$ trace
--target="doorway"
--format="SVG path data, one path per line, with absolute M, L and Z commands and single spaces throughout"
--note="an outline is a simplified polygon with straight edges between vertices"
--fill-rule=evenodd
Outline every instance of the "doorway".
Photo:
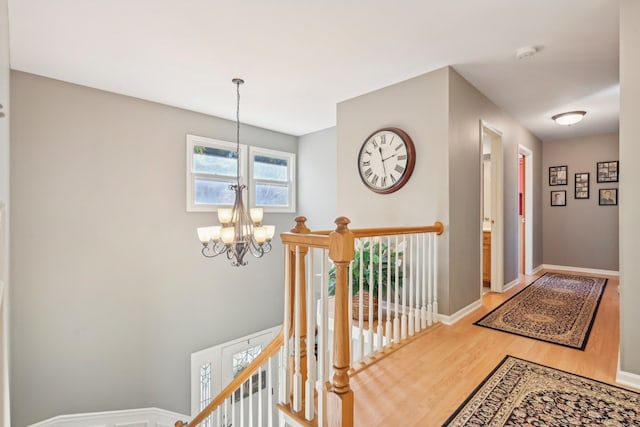
M 532 250 L 533 210 L 533 152 L 529 149 L 521 145 L 518 145 L 519 178 L 518 183 L 519 205 L 518 230 L 519 274 L 532 274 L 533 256 Z
M 481 121 L 480 126 L 481 198 L 481 234 L 480 238 L 481 246 L 481 294 L 486 291 L 503 292 L 504 280 L 504 260 L 503 237 L 504 233 L 503 214 L 503 166 L 502 133 L 485 121 Z

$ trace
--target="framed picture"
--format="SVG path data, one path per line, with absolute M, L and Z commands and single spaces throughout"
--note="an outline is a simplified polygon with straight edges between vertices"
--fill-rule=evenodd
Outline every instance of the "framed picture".
M 549 186 L 562 185 L 567 185 L 568 166 L 555 166 L 549 167 Z
M 575 173 L 575 199 L 589 199 L 589 181 L 590 173 Z
M 566 193 L 565 189 L 560 191 L 552 191 L 550 192 L 551 196 L 551 206 L 566 206 Z
M 606 205 L 613 206 L 618 205 L 618 188 L 606 188 L 604 189 L 599 189 L 599 205 Z
M 612 182 L 619 182 L 619 161 L 607 161 L 605 162 L 597 162 L 597 183 Z

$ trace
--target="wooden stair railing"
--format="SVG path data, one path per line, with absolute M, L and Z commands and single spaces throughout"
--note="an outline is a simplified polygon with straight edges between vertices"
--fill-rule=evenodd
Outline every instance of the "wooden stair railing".
M 305 224 L 306 217 L 296 217 L 296 227 L 280 236 L 285 248 L 284 271 L 284 318 L 282 331 L 258 356 L 248 367 L 244 370 L 189 423 L 177 422 L 176 427 L 194 427 L 205 420 L 272 357 L 280 351 L 278 405 L 281 416 L 289 417 L 300 424 L 324 427 L 352 427 L 354 423 L 354 396 L 349 384 L 351 375 L 399 348 L 438 320 L 437 297 L 437 242 L 434 236 L 443 234 L 444 226 L 439 221 L 430 226 L 348 229 L 349 219 L 345 217 L 336 218 L 336 230 L 310 231 Z M 380 260 L 384 258 L 383 247 L 402 252 L 401 260 L 392 265 L 391 256 L 387 256 L 386 271 L 395 273 L 395 288 L 386 293 L 386 309 L 379 304 L 377 313 L 373 311 L 374 294 L 369 294 L 369 321 L 363 322 L 363 296 L 359 297 L 359 320 L 354 324 L 352 307 L 354 281 L 353 262 L 356 248 L 376 247 L 380 252 L 369 257 L 369 283 L 373 283 L 374 276 L 372 260 L 376 254 Z M 332 314 L 329 308 L 328 285 L 329 261 L 335 270 L 335 294 Z M 382 278 L 383 264 L 378 264 L 378 298 L 382 300 Z M 362 282 L 364 258 L 359 258 L 360 282 Z M 390 274 L 386 274 L 386 289 L 392 288 Z M 316 270 L 317 258 L 321 258 L 319 274 Z M 378 322 L 374 321 L 374 314 L 378 314 Z M 332 334 L 333 342 L 328 342 Z
M 271 357 L 275 356 L 282 347 L 284 338 L 282 329 L 277 336 L 264 348 L 260 354 L 225 387 L 206 407 L 189 422 L 179 421 L 175 422 L 175 427 L 193 427 L 197 426 L 201 423 L 223 404 L 226 399 L 230 398 L 233 394 L 238 389 L 255 374 L 257 373 L 264 364 L 268 362 Z

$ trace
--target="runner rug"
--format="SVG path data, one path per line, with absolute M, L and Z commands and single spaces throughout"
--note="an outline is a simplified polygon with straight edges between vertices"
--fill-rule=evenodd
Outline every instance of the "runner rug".
M 586 347 L 587 342 L 607 279 L 602 278 L 553 273 L 546 273 L 475 323 L 477 325 L 582 350 Z
M 443 425 L 452 427 L 465 426 L 592 426 L 640 426 L 640 393 L 635 392 L 507 355 L 498 366 L 476 389 Z

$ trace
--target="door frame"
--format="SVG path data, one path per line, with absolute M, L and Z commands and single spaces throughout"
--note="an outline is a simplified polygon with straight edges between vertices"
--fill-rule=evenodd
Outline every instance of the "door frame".
M 504 218 L 503 169 L 503 155 L 502 132 L 484 120 L 480 120 L 480 126 L 479 143 L 480 151 L 479 158 L 482 163 L 482 143 L 483 135 L 486 134 L 491 138 L 491 286 L 490 288 L 492 292 L 502 293 L 504 286 Z M 480 231 L 479 235 L 480 243 L 480 250 L 482 250 L 482 223 L 480 223 Z M 480 275 L 480 280 L 482 283 L 482 275 Z
M 524 273 L 528 275 L 533 274 L 533 258 L 532 254 L 533 242 L 533 169 L 533 151 L 525 146 L 518 144 L 518 151 L 517 156 L 524 155 L 525 179 L 524 210 L 525 226 L 525 234 L 524 238 L 525 242 L 525 258 Z M 522 255 L 520 252 L 520 233 L 518 233 L 518 260 Z

